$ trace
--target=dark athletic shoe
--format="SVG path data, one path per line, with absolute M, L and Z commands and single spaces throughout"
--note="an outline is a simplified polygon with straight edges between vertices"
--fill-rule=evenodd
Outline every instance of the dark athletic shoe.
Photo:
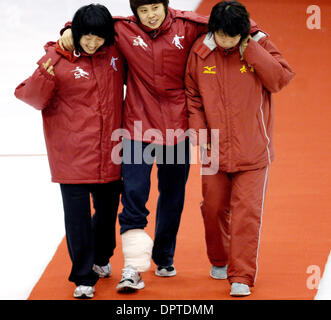
M 162 277 L 171 277 L 176 275 L 176 268 L 175 270 L 174 265 L 170 265 L 172 266 L 158 266 L 155 272 L 156 275 Z

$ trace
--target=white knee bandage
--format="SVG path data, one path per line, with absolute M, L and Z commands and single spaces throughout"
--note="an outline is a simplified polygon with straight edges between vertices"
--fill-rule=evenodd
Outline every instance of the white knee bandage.
M 145 272 L 149 270 L 151 264 L 150 260 L 151 260 L 152 251 L 153 247 L 153 241 L 146 232 L 142 229 L 132 229 L 122 234 L 122 248 L 124 256 L 124 261 L 125 267 L 129 265 L 133 266 L 140 272 Z

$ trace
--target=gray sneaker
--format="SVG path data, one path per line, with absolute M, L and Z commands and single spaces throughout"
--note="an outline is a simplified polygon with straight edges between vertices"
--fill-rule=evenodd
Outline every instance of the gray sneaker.
M 213 265 L 211 268 L 210 272 L 210 276 L 214 279 L 221 280 L 227 279 L 227 265 L 222 267 L 218 267 Z
M 174 266 L 175 265 L 172 265 L 167 267 L 163 266 L 158 266 L 155 272 L 156 275 L 162 277 L 171 277 L 176 275 L 176 270 Z
M 98 274 L 100 278 L 107 278 L 111 276 L 111 266 L 109 262 L 106 266 L 103 266 L 93 265 L 93 271 L 97 273 Z
M 73 294 L 74 298 L 81 299 L 90 299 L 94 297 L 95 289 L 93 286 L 88 286 L 81 285 L 77 286 Z
M 117 291 L 122 293 L 123 292 L 131 292 L 142 289 L 146 286 L 145 285 L 140 274 L 137 270 L 137 269 L 131 266 L 128 266 L 123 269 L 122 274 L 122 278 L 116 288 Z
M 233 296 L 241 297 L 242 296 L 247 296 L 251 294 L 249 286 L 245 284 L 241 283 L 233 283 L 232 282 L 230 295 Z

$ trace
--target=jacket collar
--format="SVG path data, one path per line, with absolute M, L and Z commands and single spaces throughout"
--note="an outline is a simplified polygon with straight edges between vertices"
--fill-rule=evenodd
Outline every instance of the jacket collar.
M 74 61 L 78 60 L 79 56 L 76 52 L 76 50 L 74 51 L 70 51 L 62 50 L 62 49 L 59 44 L 59 40 L 56 44 L 55 48 L 57 53 L 64 57 L 66 59 L 71 62 L 76 62 Z
M 210 53 L 216 49 L 218 49 L 221 53 L 226 54 L 224 55 L 230 54 L 235 51 L 239 48 L 239 45 L 231 49 L 227 50 L 224 49 L 218 46 L 215 41 L 213 33 L 210 32 L 206 34 L 206 35 L 201 46 L 196 49 L 196 53 L 203 59 L 205 59 Z M 262 37 L 267 36 L 264 32 L 261 32 L 258 26 L 254 20 L 250 19 L 251 25 L 250 35 L 254 35 L 252 40 L 259 41 Z
M 211 51 L 215 50 L 217 47 L 217 45 L 215 41 L 214 35 L 210 32 L 205 36 L 205 39 L 203 40 L 203 44 Z
M 65 58 L 70 62 L 74 62 L 78 60 L 81 56 L 91 57 L 92 56 L 105 54 L 105 47 L 103 47 L 93 55 L 90 55 L 86 53 L 83 51 L 81 52 L 76 50 L 72 51 L 63 51 L 59 44 L 59 40 L 56 44 L 56 52 L 63 56 Z
M 139 21 L 137 19 L 134 15 L 128 17 L 123 19 L 136 23 L 144 32 L 146 32 L 151 38 L 155 38 L 162 34 L 166 33 L 170 28 L 173 22 L 175 13 L 175 10 L 169 7 L 168 6 L 168 10 L 167 15 L 161 26 L 157 29 L 152 29 L 144 25 Z M 116 20 L 121 20 L 124 18 L 119 17 L 115 17 Z
M 208 55 L 215 50 L 218 50 L 221 54 L 226 55 L 227 55 L 231 54 L 235 52 L 239 52 L 239 44 L 238 44 L 234 47 L 230 49 L 225 49 L 219 46 L 215 41 L 214 34 L 210 32 L 206 34 L 201 46 L 200 46 L 196 49 L 196 53 L 203 59 L 207 58 Z
M 207 58 L 208 55 L 212 52 L 218 47 L 215 41 L 214 36 L 213 34 L 209 32 L 209 33 L 206 34 L 204 39 L 201 45 L 197 47 L 198 48 L 194 51 L 203 59 Z

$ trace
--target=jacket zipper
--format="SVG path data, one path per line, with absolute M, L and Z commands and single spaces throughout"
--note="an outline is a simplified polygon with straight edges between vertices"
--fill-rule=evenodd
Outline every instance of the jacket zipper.
M 227 102 L 226 81 L 227 76 L 226 71 L 226 62 L 227 64 L 226 54 L 223 55 L 225 56 L 220 57 L 221 61 L 222 68 L 218 71 L 222 75 L 221 78 L 221 83 L 219 83 L 220 87 L 222 88 L 221 91 L 221 98 L 223 102 L 225 121 L 225 135 L 226 135 L 223 141 L 224 141 L 228 144 L 228 148 L 224 147 L 224 150 L 228 150 L 225 156 L 227 159 L 226 164 L 225 162 L 225 167 L 227 171 L 231 171 L 231 167 L 232 167 L 231 163 L 232 159 L 231 154 L 232 153 L 231 148 L 231 136 L 230 115 L 230 111 Z M 217 53 L 222 55 L 224 54 L 222 53 Z
M 227 53 L 224 60 L 223 68 L 224 67 L 223 71 L 224 77 L 224 83 L 223 81 L 224 87 L 224 102 L 226 118 L 226 128 L 228 144 L 228 169 L 231 173 L 232 165 L 232 149 L 231 128 L 231 118 L 230 120 L 231 115 L 231 111 L 228 102 L 228 97 L 226 83 L 227 85 L 227 70 L 228 60 Z
M 94 65 L 94 61 L 93 57 L 91 57 L 92 65 L 92 69 L 93 75 L 95 79 L 97 89 L 99 98 L 98 105 L 100 117 L 100 163 L 99 180 L 102 180 L 102 174 L 104 161 L 103 156 L 103 145 L 102 145 L 104 133 L 103 135 L 103 117 L 101 103 L 101 97 L 100 90 L 97 77 L 96 77 Z
M 154 98 L 157 98 L 160 108 L 160 114 L 161 114 L 164 126 L 164 128 L 165 130 L 168 126 L 166 119 L 166 118 L 162 109 L 162 105 L 161 101 L 162 99 L 162 95 L 156 89 L 157 95 L 158 96 Z M 155 51 L 154 49 L 156 38 L 156 34 L 155 32 L 151 40 L 152 56 L 155 57 L 154 52 Z M 161 58 L 161 63 L 160 69 L 161 71 L 159 75 L 162 76 L 163 76 L 163 54 Z M 155 79 L 156 69 L 155 58 L 153 58 L 153 62 L 154 66 L 153 65 L 154 75 L 154 86 L 155 84 Z M 166 134 L 165 132 L 163 133 L 162 131 L 162 134 Z M 166 139 L 166 137 L 163 137 L 163 139 Z M 161 50 L 161 55 L 162 53 L 162 51 Z M 163 143 L 165 142 L 164 140 Z

